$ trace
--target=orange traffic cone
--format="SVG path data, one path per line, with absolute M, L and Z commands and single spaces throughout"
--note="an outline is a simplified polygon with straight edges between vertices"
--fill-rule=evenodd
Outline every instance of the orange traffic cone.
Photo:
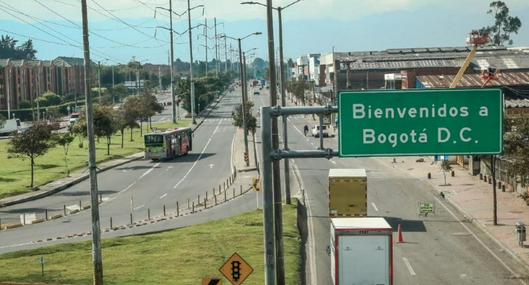
M 401 224 L 399 224 L 398 227 L 398 239 L 397 243 L 404 243 L 403 235 L 402 233 Z

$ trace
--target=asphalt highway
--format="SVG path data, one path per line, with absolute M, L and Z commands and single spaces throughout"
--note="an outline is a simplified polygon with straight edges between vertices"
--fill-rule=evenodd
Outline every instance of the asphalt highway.
M 309 220 L 309 240 L 307 246 L 306 276 L 307 284 L 332 284 L 331 280 L 329 256 L 327 250 L 330 238 L 330 220 L 328 216 L 328 173 L 330 168 L 363 168 L 367 170 L 368 178 L 368 215 L 385 217 L 395 230 L 400 223 L 402 225 L 405 244 L 394 244 L 394 284 L 528 284 L 528 274 L 522 270 L 522 266 L 478 228 L 465 220 L 458 212 L 439 196 L 435 195 L 431 186 L 401 171 L 391 167 L 392 158 L 340 158 L 326 159 L 295 159 L 292 170 L 291 181 L 295 180 L 294 171 L 300 175 L 306 201 Z M 306 123 L 310 128 L 316 123 L 311 116 L 292 116 L 288 121 L 289 148 L 293 150 L 316 150 L 319 146 L 319 139 L 303 136 L 303 127 Z M 436 213 L 427 217 L 417 215 L 418 201 L 430 201 L 435 203 Z M 261 91 L 261 95 L 253 97 L 256 106 L 268 106 L 269 96 Z M 324 138 L 324 146 L 337 150 L 337 138 Z M 293 187 L 299 188 L 296 183 L 292 182 Z M 395 232 L 394 241 L 398 237 Z
M 217 188 L 232 174 L 232 145 L 235 132 L 231 117 L 232 110 L 240 101 L 240 92 L 235 92 L 227 95 L 217 106 L 194 134 L 193 151 L 188 155 L 170 161 L 154 162 L 147 160 L 135 161 L 98 174 L 99 191 L 102 195 L 103 202 L 100 207 L 101 221 L 102 228 L 108 227 L 112 216 L 113 226 L 129 224 L 131 212 L 134 220 L 146 219 L 149 210 L 152 216 L 161 215 L 164 204 L 167 212 L 176 211 L 176 201 L 182 209 L 187 207 L 187 200 L 197 200 L 198 195 L 204 197 L 206 191 L 212 192 L 213 188 Z M 53 221 L 0 232 L 0 253 L 26 248 L 32 241 L 82 232 L 90 232 L 90 211 L 85 211 Z M 89 204 L 89 182 L 87 180 L 54 195 L 33 201 L 7 207 L 0 208 L 0 219 L 17 221 L 22 213 L 36 213 L 42 216 L 45 210 L 51 215 L 63 212 L 64 206 L 74 209 L 78 207 L 80 200 L 82 206 Z M 255 197 L 247 208 L 235 206 L 231 213 L 240 213 L 255 208 Z M 152 227 L 152 232 L 160 229 Z M 221 218 L 226 215 L 216 215 Z

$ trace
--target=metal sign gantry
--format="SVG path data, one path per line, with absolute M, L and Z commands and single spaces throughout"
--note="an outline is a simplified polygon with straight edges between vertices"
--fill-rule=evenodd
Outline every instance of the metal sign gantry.
M 338 107 L 329 105 L 321 107 L 282 107 L 278 106 L 272 107 L 261 107 L 262 166 L 261 170 L 264 200 L 263 204 L 264 214 L 265 250 L 265 284 L 270 285 L 276 284 L 276 260 L 275 256 L 277 243 L 282 237 L 275 236 L 275 222 L 274 203 L 280 203 L 283 201 L 274 201 L 274 191 L 281 191 L 281 189 L 272 189 L 272 162 L 275 160 L 299 158 L 327 158 L 329 159 L 338 155 L 337 151 L 329 148 L 325 149 L 323 143 L 323 132 L 322 128 L 324 117 L 338 112 Z M 320 131 L 320 145 L 318 150 L 290 150 L 286 144 L 284 149 L 272 149 L 272 133 L 271 122 L 273 117 L 282 117 L 285 121 L 289 115 L 313 114 L 319 115 Z

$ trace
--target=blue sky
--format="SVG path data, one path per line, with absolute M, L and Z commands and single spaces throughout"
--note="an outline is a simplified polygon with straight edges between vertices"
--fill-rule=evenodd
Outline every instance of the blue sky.
M 285 56 L 294 58 L 306 53 L 326 53 L 331 51 L 333 46 L 339 51 L 378 50 L 390 48 L 415 47 L 455 46 L 464 45 L 467 34 L 470 30 L 492 23 L 492 17 L 486 14 L 489 0 L 447 0 L 443 1 L 423 0 L 304 0 L 284 11 Z M 168 32 L 159 28 L 154 39 L 155 25 L 168 26 L 168 15 L 161 10 L 154 19 L 154 6 L 167 6 L 168 0 L 88 0 L 91 32 L 92 59 L 108 63 L 129 61 L 133 56 L 141 60 L 156 63 L 166 63 L 168 56 Z M 32 37 L 40 59 L 50 59 L 60 56 L 71 56 L 82 57 L 80 21 L 80 0 L 0 0 L 0 34 L 9 34 L 22 41 Z M 204 16 L 208 19 L 208 24 L 212 25 L 213 17 L 217 17 L 218 31 L 234 37 L 242 36 L 257 31 L 264 32 L 261 36 L 252 37 L 244 41 L 244 49 L 257 48 L 257 56 L 267 57 L 265 7 L 240 5 L 238 0 L 192 0 L 192 6 L 202 4 L 207 6 L 203 17 L 200 8 L 193 11 L 193 25 L 204 22 Z M 523 25 L 518 35 L 513 36 L 515 46 L 529 46 L 529 0 L 506 0 L 507 5 L 511 8 L 511 14 L 521 18 Z M 189 60 L 188 35 L 175 38 L 175 58 Z M 202 33 L 203 29 L 196 29 L 193 38 L 195 59 L 203 60 L 205 56 L 203 36 L 197 39 L 197 32 Z M 174 18 L 175 31 L 182 32 L 187 29 L 187 19 Z M 173 0 L 174 11 L 181 12 L 187 8 L 184 0 Z M 127 27 L 100 7 L 110 10 L 112 14 L 136 28 Z M 285 5 L 291 2 L 275 0 L 273 5 Z M 45 6 L 63 17 L 46 10 Z M 209 36 L 213 36 L 213 30 L 209 30 Z M 215 53 L 210 50 L 209 59 Z M 237 43 L 231 42 L 234 49 Z

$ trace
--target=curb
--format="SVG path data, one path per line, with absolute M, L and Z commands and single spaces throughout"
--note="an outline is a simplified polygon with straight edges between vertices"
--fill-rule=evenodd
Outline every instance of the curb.
M 17 199 L 16 196 L 11 197 L 0 200 L 0 208 L 13 205 L 35 200 L 46 197 L 59 192 L 67 188 L 77 184 L 89 178 L 89 173 L 80 176 L 71 180 L 64 184 L 48 190 L 42 191 L 30 192 L 31 194 L 26 193 L 20 196 L 25 196 Z M 142 159 L 144 156 L 139 156 L 137 157 L 125 158 L 125 160 L 119 163 L 101 168 L 96 172 L 99 173 L 109 170 L 116 167 L 121 166 L 130 162 Z M 133 156 L 137 154 L 131 155 Z

